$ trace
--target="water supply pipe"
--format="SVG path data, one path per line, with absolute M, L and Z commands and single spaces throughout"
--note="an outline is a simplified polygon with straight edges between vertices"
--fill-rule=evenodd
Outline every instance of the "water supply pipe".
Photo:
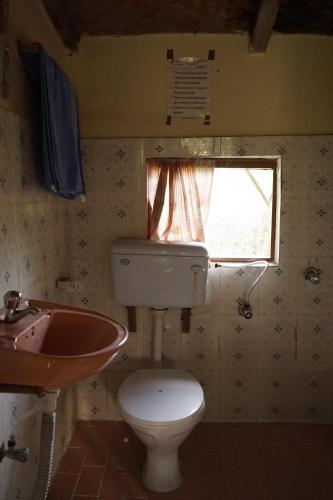
M 249 302 L 250 295 L 254 288 L 258 282 L 266 272 L 269 266 L 268 262 L 265 260 L 259 260 L 246 263 L 237 263 L 220 264 L 216 263 L 214 267 L 238 267 L 236 268 L 254 266 L 263 267 L 263 269 L 258 276 L 253 282 L 248 289 L 244 295 L 242 300 L 238 308 L 239 314 L 247 319 L 251 319 L 253 315 L 252 308 Z

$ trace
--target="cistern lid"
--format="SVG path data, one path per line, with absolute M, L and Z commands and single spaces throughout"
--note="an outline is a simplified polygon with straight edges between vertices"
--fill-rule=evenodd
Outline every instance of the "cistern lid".
M 187 418 L 193 415 L 200 409 L 204 402 L 204 395 L 201 387 L 197 380 L 185 371 L 173 369 L 161 369 L 157 370 L 152 369 L 148 370 L 139 370 L 130 375 L 122 384 L 119 390 L 118 397 L 118 401 L 121 408 L 129 415 L 137 419 L 153 423 L 162 423 L 173 422 Z
M 203 243 L 190 241 L 160 241 L 143 239 L 127 238 L 120 238 L 113 241 L 111 251 L 113 255 L 133 255 L 166 256 L 189 257 L 204 257 L 208 258 L 208 252 Z

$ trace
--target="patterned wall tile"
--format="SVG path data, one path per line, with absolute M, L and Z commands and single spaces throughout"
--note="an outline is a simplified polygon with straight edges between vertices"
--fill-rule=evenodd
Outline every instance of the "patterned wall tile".
M 181 333 L 181 347 L 183 367 L 194 370 L 195 369 L 203 369 L 208 366 L 212 368 L 217 368 L 219 359 L 219 337 L 217 320 L 214 316 L 208 315 L 197 315 L 191 317 L 190 333 Z
M 263 422 L 288 422 L 293 420 L 295 410 L 294 406 L 295 396 L 295 379 L 294 370 L 288 370 L 286 367 L 282 370 L 275 370 L 272 362 L 271 369 L 266 369 L 258 371 L 257 404 L 257 420 Z
M 262 316 L 258 321 L 259 339 L 258 365 L 261 369 L 286 370 L 290 369 L 295 366 L 297 354 L 297 339 L 295 327 L 296 327 L 296 318 L 282 317 L 275 315 L 274 317 Z
M 24 296 L 44 299 L 54 297 L 55 279 L 61 275 L 69 261 L 68 232 L 68 221 L 63 208 L 66 202 L 62 200 L 56 200 L 47 191 L 42 189 L 39 182 L 39 162 L 35 153 L 34 141 L 35 133 L 29 121 L 1 109 L 0 116 L 0 298 L 8 289 L 20 289 Z M 41 402 L 34 396 L 15 394 L 0 394 L 0 444 L 7 442 L 11 433 L 14 433 L 19 447 L 28 447 L 31 451 L 31 459 L 25 465 L 6 460 L 1 464 L 0 475 L 0 500 L 30 500 L 35 481 L 38 463 L 41 410 L 28 418 L 24 417 L 25 412 Z M 62 442 L 57 447 L 56 461 L 60 460 L 72 432 L 74 421 L 74 412 L 73 397 L 69 396 L 65 403 L 64 417 L 60 415 L 57 425 L 57 439 Z M 59 252 L 53 251 L 55 246 L 59 247 Z M 63 396 L 61 394 L 60 407 Z
M 143 152 L 143 158 L 155 157 L 176 156 L 181 155 L 181 139 L 161 138 L 154 138 L 152 139 L 144 139 Z
M 250 321 L 238 316 L 227 316 L 220 320 L 220 361 L 219 363 L 220 369 L 227 370 L 250 370 L 257 365 L 258 349 L 258 323 L 255 318 Z
M 122 418 L 119 412 L 119 409 L 117 401 L 117 396 L 119 388 L 123 381 L 130 375 L 131 371 L 125 371 L 127 370 L 119 371 L 110 371 L 110 369 L 107 373 L 107 390 L 108 392 L 107 397 L 108 419 L 111 420 L 121 420 Z
M 220 142 L 221 142 L 220 138 L 216 137 L 202 137 L 198 138 L 181 138 L 181 154 L 184 156 L 219 156 L 221 149 Z
M 221 284 L 220 287 L 220 296 L 217 298 L 220 304 L 219 313 L 233 315 L 238 313 L 239 304 L 244 300 L 253 281 L 257 278 L 261 271 L 261 269 L 255 266 L 250 266 L 248 267 L 225 267 L 219 268 Z M 251 306 L 255 315 L 257 314 L 259 305 L 258 300 L 258 286 L 251 293 L 250 298 Z
M 182 346 L 181 323 L 181 314 L 178 310 L 176 314 L 167 314 L 164 322 L 165 330 L 163 334 L 162 341 L 162 358 L 164 367 L 173 368 L 182 368 Z
M 111 368 L 114 370 L 133 370 L 141 368 L 144 360 L 143 357 L 143 333 L 139 332 L 130 332 L 129 335 L 128 340 L 112 363 Z
M 333 342 L 331 338 L 331 317 L 327 315 L 313 315 L 298 318 L 297 329 L 297 338 L 298 342 L 297 357 L 297 367 L 302 370 L 306 369 L 313 370 L 322 370 L 324 369 L 333 370 Z
M 304 229 L 303 228 L 303 216 L 304 212 L 303 207 L 303 198 L 287 197 L 283 197 L 281 205 L 280 230 L 280 258 L 284 260 L 290 257 L 297 257 L 302 256 L 305 250 L 301 242 Z
M 221 369 L 219 377 L 219 420 L 223 422 L 252 422 L 256 420 L 256 406 L 257 384 L 257 371 L 240 367 L 231 370 Z
M 205 402 L 206 406 L 204 415 L 203 420 L 207 422 L 215 422 L 219 420 L 219 371 L 216 369 L 209 369 L 205 368 L 207 369 L 189 370 L 189 372 L 200 384 L 204 392 L 205 398 Z
M 79 418 L 86 420 L 105 420 L 108 418 L 107 411 L 107 371 L 102 372 L 94 375 L 93 376 L 81 381 L 77 385 L 77 400 L 76 405 Z
M 290 421 L 298 415 L 292 403 L 291 391 L 306 391 L 296 384 L 293 373 L 296 369 L 318 371 L 311 357 L 314 351 L 330 353 L 330 342 L 327 335 L 317 341 L 308 334 L 307 317 L 316 322 L 325 317 L 319 326 L 313 323 L 313 329 L 332 322 L 330 305 L 332 280 L 330 276 L 333 232 L 330 220 L 332 175 L 330 166 L 333 142 L 331 137 L 240 137 L 236 138 L 203 138 L 124 140 L 83 140 L 84 165 L 87 173 L 88 199 L 86 204 L 73 203 L 72 217 L 74 262 L 80 262 L 81 268 L 75 272 L 79 274 L 84 269 L 93 276 L 91 282 L 87 276 L 84 282 L 86 295 L 99 289 L 104 292 L 104 312 L 126 323 L 126 310 L 113 302 L 109 251 L 113 238 L 121 236 L 141 237 L 145 235 L 146 219 L 146 172 L 145 157 L 150 156 L 204 155 L 218 154 L 221 141 L 221 154 L 242 156 L 249 155 L 279 155 L 282 160 L 281 260 L 278 267 L 271 267 L 250 296 L 254 317 L 249 321 L 238 316 L 238 304 L 258 272 L 256 268 L 211 268 L 209 272 L 206 306 L 193 309 L 191 334 L 180 333 L 180 311 L 170 310 L 166 318 L 167 329 L 163 336 L 163 366 L 175 366 L 189 369 L 192 373 L 205 373 L 211 366 L 218 367 L 226 377 L 207 376 L 205 384 L 207 399 L 214 400 L 214 394 L 219 393 L 219 418 L 223 420 L 242 421 L 253 421 L 257 418 L 267 421 Z M 138 313 L 138 334 L 132 334 L 120 357 L 108 370 L 121 380 L 123 374 L 144 365 L 151 351 L 151 315 L 140 309 Z M 304 269 L 309 262 L 322 268 L 322 282 L 317 289 L 303 280 Z M 234 374 L 239 374 L 241 389 L 237 389 L 230 381 Z M 318 362 L 319 368 L 329 370 L 328 356 Z M 104 280 L 95 279 L 103 274 L 100 264 L 104 265 Z M 118 418 L 116 413 L 109 410 L 109 418 Z M 216 409 L 214 402 L 209 406 Z
M 295 417 L 296 421 L 303 422 L 332 423 L 332 418 L 333 402 L 331 390 L 332 375 L 333 371 L 323 371 L 297 370 L 296 375 L 296 402 Z
M 254 155 L 254 156 L 263 154 L 262 151 L 262 142 L 260 137 L 221 137 L 221 156 L 249 156 Z
M 298 304 L 298 314 L 328 314 L 332 311 L 333 305 L 333 291 L 332 282 L 328 272 L 328 268 L 323 267 L 317 264 L 318 268 L 323 269 L 321 276 L 321 282 L 316 285 L 312 284 L 309 280 L 305 280 L 304 275 L 304 271 L 309 265 L 308 261 L 302 260 L 302 271 L 299 275 L 299 287 L 302 291 L 299 293 Z
M 10 148 L 10 143 L 12 139 L 10 128 L 10 115 L 5 110 L 1 109 L 0 112 L 0 204 L 1 206 L 13 204 L 14 203 L 17 180 L 17 170 L 16 166 L 12 161 L 12 152 Z
M 192 314 L 204 314 L 208 312 L 213 313 L 218 313 L 221 309 L 221 290 L 220 292 L 221 284 L 221 269 L 217 268 L 212 264 L 211 264 L 208 270 L 206 300 L 204 305 L 196 307 L 192 309 Z

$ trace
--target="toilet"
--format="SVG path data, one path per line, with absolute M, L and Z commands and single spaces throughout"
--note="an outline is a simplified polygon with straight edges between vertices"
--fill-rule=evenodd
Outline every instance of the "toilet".
M 121 415 L 145 445 L 147 449 L 147 457 L 143 472 L 143 484 L 149 489 L 160 492 L 172 491 L 181 485 L 181 478 L 178 460 L 178 448 L 195 426 L 202 418 L 205 406 L 204 394 L 200 384 L 189 374 L 182 370 L 170 369 L 137 370 L 125 380 L 119 389 L 118 402 Z
M 203 417 L 205 406 L 204 394 L 201 385 L 193 376 L 181 369 L 154 368 L 138 370 L 127 377 L 121 385 L 118 392 L 118 404 L 121 415 L 146 447 L 147 457 L 141 477 L 146 488 L 158 492 L 172 491 L 180 486 L 181 478 L 178 451 L 181 444 Z M 186 242 L 164 242 L 134 239 L 118 239 L 112 245 L 112 269 L 113 297 L 118 303 L 128 306 L 144 306 L 151 307 L 154 319 L 153 336 L 153 360 L 157 366 L 161 362 L 162 348 L 163 318 L 168 307 L 189 308 L 203 304 L 205 299 L 208 267 L 208 252 L 202 243 Z

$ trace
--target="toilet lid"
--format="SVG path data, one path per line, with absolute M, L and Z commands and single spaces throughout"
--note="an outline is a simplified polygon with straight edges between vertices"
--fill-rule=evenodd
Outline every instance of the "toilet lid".
M 204 401 L 204 396 L 203 391 L 200 385 L 194 377 L 182 370 L 170 369 L 164 369 L 156 370 L 152 369 L 150 370 L 139 370 L 130 375 L 122 384 L 118 393 L 118 401 L 121 408 L 128 414 L 140 420 L 151 422 L 169 422 L 181 420 L 189 417 L 198 411 Z

